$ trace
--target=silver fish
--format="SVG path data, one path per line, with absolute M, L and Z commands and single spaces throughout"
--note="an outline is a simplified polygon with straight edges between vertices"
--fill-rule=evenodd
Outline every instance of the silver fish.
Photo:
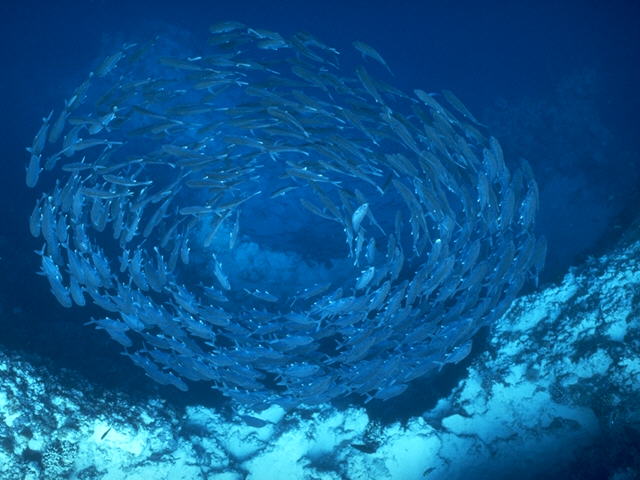
M 393 75 L 393 73 L 383 58 L 374 48 L 367 44 L 363 42 L 359 41 L 354 41 L 352 45 L 364 56 L 372 59 L 379 63 L 387 69 L 387 71 Z

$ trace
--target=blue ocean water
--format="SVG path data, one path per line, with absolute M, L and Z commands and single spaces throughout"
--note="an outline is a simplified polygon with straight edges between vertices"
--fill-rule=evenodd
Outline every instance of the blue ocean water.
M 2 74 L 0 78 L 4 171 L 2 191 L 4 210 L 0 231 L 0 301 L 2 329 L 1 343 L 5 348 L 34 353 L 54 364 L 79 371 L 102 386 L 145 395 L 157 387 L 140 371 L 132 370 L 118 345 L 101 332 L 82 326 L 91 315 L 101 315 L 95 308 L 65 310 L 54 300 L 45 279 L 36 275 L 40 258 L 32 252 L 42 246 L 28 234 L 27 221 L 37 195 L 24 186 L 25 146 L 30 145 L 42 117 L 68 97 L 97 61 L 123 42 L 139 41 L 157 35 L 185 43 L 205 41 L 209 24 L 230 19 L 289 35 L 305 30 L 342 51 L 351 48 L 351 41 L 362 40 L 378 49 L 394 72 L 393 85 L 408 92 L 418 87 L 430 92 L 451 89 L 502 144 L 508 166 L 514 167 L 521 156 L 530 162 L 540 189 L 540 208 L 536 223 L 537 233 L 548 239 L 548 255 L 541 285 L 559 280 L 571 267 L 607 250 L 637 218 L 640 193 L 639 137 L 635 125 L 640 99 L 636 89 L 640 79 L 640 31 L 636 28 L 640 7 L 625 1 L 604 5 L 594 2 L 491 4 L 472 2 L 445 5 L 426 2 L 325 2 L 319 5 L 303 2 L 255 2 L 189 2 L 135 2 L 117 6 L 107 2 L 27 2 L 0 5 Z M 178 404 L 194 402 L 213 404 L 223 401 L 206 387 L 194 385 L 189 395 L 163 388 L 162 393 Z M 419 410 L 438 397 L 435 391 L 430 398 L 400 399 L 402 407 L 374 406 L 381 418 L 398 418 L 398 411 Z M 456 382 L 455 367 L 433 381 L 443 393 Z

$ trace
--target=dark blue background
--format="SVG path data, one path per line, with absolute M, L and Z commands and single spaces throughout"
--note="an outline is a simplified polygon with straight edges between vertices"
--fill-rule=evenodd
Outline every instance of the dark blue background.
M 81 325 L 88 315 L 83 309 L 65 310 L 54 301 L 44 278 L 36 276 L 38 257 L 31 252 L 41 246 L 28 235 L 27 220 L 37 194 L 24 186 L 25 146 L 30 145 L 42 117 L 61 104 L 97 61 L 121 42 L 141 40 L 155 34 L 172 35 L 185 29 L 205 39 L 209 24 L 230 19 L 284 33 L 307 31 L 340 50 L 350 49 L 352 40 L 363 40 L 378 49 L 395 73 L 395 85 L 409 91 L 417 87 L 431 92 L 447 88 L 455 92 L 501 141 L 510 162 L 524 156 L 532 164 L 542 190 L 538 229 L 550 239 L 546 281 L 553 281 L 588 255 L 600 254 L 617 239 L 638 213 L 640 184 L 638 113 L 640 105 L 640 8 L 636 2 L 549 2 L 309 1 L 239 1 L 171 2 L 42 1 L 4 2 L 0 5 L 0 145 L 3 165 L 1 189 L 2 215 L 0 225 L 0 340 L 6 347 L 42 354 L 62 365 L 84 368 L 86 374 L 114 384 L 122 382 L 118 349 L 100 333 Z

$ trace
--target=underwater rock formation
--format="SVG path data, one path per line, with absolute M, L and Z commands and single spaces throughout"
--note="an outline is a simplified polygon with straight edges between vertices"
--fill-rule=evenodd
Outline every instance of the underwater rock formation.
M 205 381 L 238 402 L 252 406 L 312 404 L 351 394 L 386 400 L 402 393 L 411 381 L 466 357 L 476 331 L 502 315 L 528 278 L 535 280 L 544 262 L 546 243 L 532 234 L 538 190 L 526 161 L 512 174 L 505 165 L 500 145 L 450 91 L 438 95 L 416 90 L 411 96 L 372 76 L 368 69 L 389 69 L 377 51 L 362 42 L 353 42 L 368 64 L 349 73 L 341 53 L 305 33 L 286 38 L 276 33 L 227 22 L 212 26 L 208 43 L 188 53 L 161 37 L 144 44 L 127 44 L 101 62 L 58 111 L 45 118 L 28 151 L 27 185 L 35 188 L 48 181 L 29 221 L 32 235 L 43 238 L 42 270 L 59 302 L 66 307 L 92 303 L 105 311 L 105 316 L 87 322 L 104 331 L 123 347 L 127 356 L 157 382 L 186 390 L 186 381 Z
M 243 479 L 302 478 L 367 480 L 373 478 L 408 480 L 461 478 L 488 479 L 635 479 L 640 471 L 640 381 L 640 242 L 634 242 L 567 274 L 561 283 L 515 300 L 506 314 L 496 321 L 488 351 L 475 358 L 456 387 L 431 407 L 393 423 L 381 423 L 364 408 L 338 408 L 325 404 L 286 411 L 276 405 L 257 413 L 242 407 L 218 410 L 198 405 L 177 408 L 165 399 L 106 392 L 68 370 L 57 371 L 43 362 L 27 363 L 26 359 L 0 352 L 0 477 L 5 478 L 80 478 L 85 479 L 126 478 Z

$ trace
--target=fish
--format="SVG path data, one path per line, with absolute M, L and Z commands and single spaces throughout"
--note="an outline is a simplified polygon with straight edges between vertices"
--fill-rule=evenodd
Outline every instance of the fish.
M 53 114 L 53 109 L 47 117 L 42 118 L 42 124 L 35 136 L 31 147 L 26 149 L 33 155 L 39 156 L 43 151 L 45 147 L 49 128 L 49 123 L 51 118 Z
M 539 196 L 532 169 L 525 161 L 507 169 L 501 145 L 451 91 L 428 93 L 427 88 L 406 92 L 376 77 L 374 69 L 392 70 L 378 50 L 360 41 L 352 44 L 364 59 L 354 68 L 342 65 L 340 51 L 307 33 L 287 35 L 234 22 L 213 24 L 205 41 L 195 49 L 160 35 L 140 44 L 124 44 L 96 62 L 58 109 L 34 124 L 34 136 L 25 154 L 26 182 L 36 195 L 28 220 L 30 233 L 44 244 L 38 253 L 45 285 L 63 307 L 104 311 L 89 323 L 122 348 L 129 361 L 157 383 L 186 391 L 192 382 L 206 383 L 251 413 L 275 404 L 291 408 L 303 404 L 326 403 L 345 396 L 386 402 L 409 392 L 410 382 L 468 358 L 474 333 L 505 312 L 526 281 L 536 286 L 546 257 L 547 243 L 534 232 Z M 260 429 L 269 423 L 249 413 L 239 420 Z
M 130 179 L 125 177 L 118 176 L 111 174 L 102 174 L 102 176 L 107 182 L 122 186 L 127 187 L 148 186 L 153 184 L 152 180 L 143 181 L 139 181 L 134 179 Z
M 29 163 L 26 169 L 26 184 L 29 188 L 33 188 L 36 186 L 40 173 L 44 170 L 40 166 L 41 154 L 35 154 L 31 147 L 26 149 L 31 153 Z
M 458 98 L 454 93 L 449 90 L 442 90 L 442 94 L 447 101 L 460 113 L 474 123 L 481 126 L 486 127 L 486 125 L 481 124 Z
M 364 67 L 358 66 L 356 69 L 356 73 L 362 85 L 367 93 L 374 99 L 376 103 L 383 105 L 385 103 L 382 97 L 374 83 L 373 79 L 369 75 Z
M 464 344 L 454 347 L 445 357 L 443 362 L 435 362 L 440 366 L 439 370 L 441 370 L 444 365 L 449 364 L 457 364 L 464 360 L 470 354 L 472 347 L 472 340 L 467 340 Z
M 194 206 L 181 207 L 179 210 L 179 215 L 189 215 L 198 216 L 206 214 L 210 214 L 214 212 L 214 207 L 207 205 L 198 205 Z
M 278 302 L 279 298 L 276 296 L 266 291 L 261 291 L 257 289 L 252 291 L 245 288 L 245 292 L 258 299 L 264 301 L 272 303 Z
M 367 214 L 369 209 L 369 204 L 365 202 L 361 205 L 353 212 L 351 220 L 354 232 L 358 232 L 362 221 Z
M 219 34 L 231 32 L 239 30 L 243 30 L 247 28 L 247 26 L 241 22 L 231 21 L 222 21 L 224 22 L 219 22 L 215 24 L 212 24 L 209 28 L 210 33 L 215 34 Z
M 282 196 L 286 195 L 287 193 L 300 187 L 293 185 L 289 185 L 284 187 L 283 187 L 276 190 L 271 194 L 270 193 L 270 198 L 273 199 Z
M 61 111 L 56 120 L 51 127 L 49 131 L 48 139 L 49 143 L 55 144 L 58 140 L 63 131 L 67 120 L 70 114 L 70 113 L 66 108 Z
M 361 290 L 367 287 L 373 278 L 375 273 L 375 266 L 371 266 L 366 269 L 362 271 L 360 277 L 357 279 L 355 288 L 357 290 Z
M 95 75 L 99 77 L 104 77 L 117 67 L 118 62 L 124 57 L 124 52 L 119 51 L 105 58 L 98 66 L 95 71 Z
M 352 44 L 356 50 L 357 50 L 362 54 L 363 58 L 366 57 L 370 58 L 382 65 L 389 73 L 393 75 L 393 73 L 381 55 L 374 48 L 367 44 L 363 42 L 359 41 L 354 41 Z
M 271 423 L 267 421 L 257 417 L 250 415 L 240 415 L 240 419 L 247 425 L 254 428 L 261 428 L 270 425 Z
M 236 211 L 236 218 L 233 224 L 233 226 L 229 233 L 229 250 L 233 250 L 236 244 L 238 237 L 239 233 L 240 217 L 240 211 L 238 208 Z
M 518 221 L 525 229 L 532 224 L 538 209 L 538 204 L 537 191 L 533 188 L 530 187 L 527 192 L 520 206 L 519 212 Z
M 434 112 L 442 116 L 446 110 L 442 106 L 439 102 L 433 98 L 433 94 L 429 94 L 421 89 L 414 89 L 414 93 L 418 99 L 422 101 L 424 105 L 434 110 Z
M 231 288 L 228 278 L 222 269 L 220 262 L 214 257 L 214 274 L 220 285 L 223 289 L 229 291 Z
M 371 397 L 364 401 L 366 402 L 371 399 L 375 399 L 385 401 L 400 395 L 406 391 L 409 385 L 407 384 L 397 383 L 392 385 L 381 388 Z

